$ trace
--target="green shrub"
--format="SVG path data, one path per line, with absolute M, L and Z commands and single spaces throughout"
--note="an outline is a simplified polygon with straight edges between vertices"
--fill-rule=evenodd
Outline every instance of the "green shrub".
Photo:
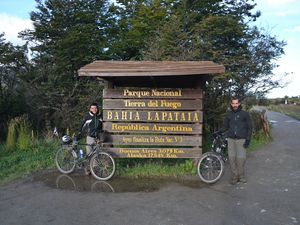
M 18 131 L 17 146 L 19 150 L 28 150 L 32 148 L 33 146 L 33 141 L 31 137 L 30 126 L 29 121 L 28 123 L 28 118 L 25 116 L 21 116 L 19 122 Z
M 250 110 L 251 121 L 252 119 L 253 135 L 255 135 L 260 134 L 262 130 L 263 129 L 262 124 L 260 117 L 260 112 L 258 111 L 252 110 L 251 112 Z
M 5 144 L 6 149 L 10 151 L 15 150 L 16 147 L 17 133 L 18 118 L 14 118 L 16 119 L 11 119 L 8 126 L 8 134 L 6 140 L 6 146 Z
M 35 140 L 33 132 L 30 128 L 32 126 L 29 124 L 27 116 L 23 115 L 22 117 L 17 117 L 13 119 L 10 120 L 8 127 L 8 133 L 6 141 L 6 149 L 11 151 L 16 149 L 23 150 L 28 150 L 34 147 Z
M 256 111 L 252 110 L 254 111 L 250 111 L 252 121 L 253 131 L 253 137 L 252 139 L 256 141 L 257 144 L 254 144 L 254 149 L 256 149 L 260 146 L 264 144 L 266 144 L 272 140 L 272 138 L 270 134 L 266 134 L 263 129 L 263 125 L 260 116 L 261 111 Z

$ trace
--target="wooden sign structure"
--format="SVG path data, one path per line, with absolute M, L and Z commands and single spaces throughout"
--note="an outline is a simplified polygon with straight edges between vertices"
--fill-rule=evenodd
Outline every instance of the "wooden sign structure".
M 96 61 L 79 70 L 79 76 L 95 76 L 104 80 L 105 86 L 103 93 L 103 129 L 108 132 L 107 147 L 107 151 L 111 152 L 115 157 L 130 158 L 199 158 L 202 153 L 203 96 L 203 88 L 205 81 L 209 78 L 208 74 L 220 73 L 224 73 L 224 67 L 210 62 L 182 61 L 178 62 L 172 61 Z

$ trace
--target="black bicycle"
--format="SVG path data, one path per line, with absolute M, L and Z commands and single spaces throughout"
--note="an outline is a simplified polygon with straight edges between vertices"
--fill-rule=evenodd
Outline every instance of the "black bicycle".
M 113 158 L 109 153 L 105 152 L 99 140 L 97 140 L 95 145 L 91 145 L 93 150 L 89 155 L 83 154 L 82 146 L 86 145 L 78 145 L 77 141 L 73 141 L 67 134 L 62 137 L 62 145 L 60 149 L 56 153 L 55 160 L 56 166 L 59 171 L 64 174 L 69 174 L 73 172 L 77 166 L 79 168 L 84 168 L 85 166 L 89 166 L 92 175 L 98 180 L 108 180 L 114 175 L 115 171 L 115 162 Z
M 223 174 L 225 169 L 224 166 L 225 162 L 228 160 L 227 147 L 227 140 L 224 134 L 219 132 L 217 132 L 213 134 L 213 141 L 211 149 L 211 151 L 204 153 L 200 160 L 199 161 L 197 167 L 197 171 L 200 178 L 203 182 L 210 184 L 217 182 L 221 177 Z

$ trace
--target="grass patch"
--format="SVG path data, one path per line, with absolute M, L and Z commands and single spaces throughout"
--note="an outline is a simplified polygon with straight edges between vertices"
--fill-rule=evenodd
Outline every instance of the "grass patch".
M 267 138 L 264 134 L 263 131 L 261 131 L 253 137 L 250 144 L 249 149 L 248 147 L 247 152 L 252 152 L 269 143 L 272 141 L 272 136 L 271 138 Z
M 192 159 L 117 159 L 117 169 L 116 173 L 118 176 L 135 178 L 142 177 L 177 177 L 189 175 L 196 174 L 196 169 L 193 163 Z M 124 164 L 129 160 L 134 161 L 126 165 Z
M 279 105 L 272 105 L 268 107 L 269 110 L 279 112 L 287 115 L 298 120 L 300 120 L 300 105 L 288 105 L 283 104 Z
M 0 146 L 0 184 L 4 184 L 13 180 L 17 178 L 25 176 L 33 172 L 39 171 L 44 169 L 53 168 L 54 166 L 54 155 L 58 147 L 58 143 L 51 141 L 38 141 L 35 148 L 26 150 L 26 151 L 22 150 L 18 150 L 14 151 L 8 150 L 3 146 Z

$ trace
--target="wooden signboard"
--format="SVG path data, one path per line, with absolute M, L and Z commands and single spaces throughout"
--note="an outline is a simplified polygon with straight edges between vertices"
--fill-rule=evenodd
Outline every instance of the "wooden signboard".
M 203 144 L 201 143 L 202 139 L 201 136 L 195 136 L 173 135 L 111 135 L 111 140 L 114 145 L 131 145 L 129 146 L 135 145 L 144 146 L 148 145 L 157 146 L 200 146 Z
M 110 154 L 111 152 L 114 157 L 127 158 L 198 158 L 201 154 L 202 149 L 200 148 L 147 148 L 128 148 L 125 147 L 121 148 L 109 148 Z
M 145 122 L 162 122 L 185 123 L 201 123 L 203 118 L 202 117 L 202 111 L 148 111 L 150 110 L 144 111 L 139 111 L 139 109 L 135 110 L 103 110 L 103 120 L 106 121 L 122 121 Z
M 177 124 L 169 123 L 131 123 L 123 122 L 125 123 L 113 122 L 105 122 L 103 125 L 103 129 L 109 132 L 110 133 L 145 133 L 150 134 L 148 133 L 155 134 L 181 134 L 185 135 L 190 134 L 202 134 L 202 124 L 198 123 L 187 124 L 179 123 L 181 124 L 175 123 Z
M 114 157 L 137 158 L 199 158 L 202 152 L 203 96 L 202 88 L 211 75 L 225 72 L 224 66 L 216 64 L 210 61 L 136 61 L 132 60 L 128 61 L 103 61 L 99 60 L 91 63 L 78 70 L 79 76 L 97 77 L 97 80 L 104 80 L 103 101 L 103 128 L 109 136 L 105 142 L 108 151 L 112 153 Z
M 115 155 L 115 157 L 140 158 L 195 158 L 200 157 L 201 153 L 202 139 L 202 123 L 203 119 L 202 106 L 202 98 L 203 94 L 201 89 L 167 88 L 131 88 L 125 87 L 113 89 L 106 88 L 103 92 L 103 127 L 109 134 L 107 150 Z
M 174 89 L 164 88 L 158 89 L 159 88 L 152 89 L 148 88 L 118 88 L 116 89 L 104 89 L 103 92 L 103 98 L 113 98 L 122 99 L 126 98 L 131 99 L 144 99 L 151 98 L 157 99 L 161 98 L 178 99 L 201 99 L 202 97 L 202 90 L 200 89 L 179 89 L 181 88 Z
M 103 102 L 103 109 L 142 109 L 140 110 L 147 109 L 154 110 L 158 109 L 161 110 L 197 110 L 202 109 L 202 99 L 188 100 L 181 100 L 159 99 L 133 99 L 104 99 Z

